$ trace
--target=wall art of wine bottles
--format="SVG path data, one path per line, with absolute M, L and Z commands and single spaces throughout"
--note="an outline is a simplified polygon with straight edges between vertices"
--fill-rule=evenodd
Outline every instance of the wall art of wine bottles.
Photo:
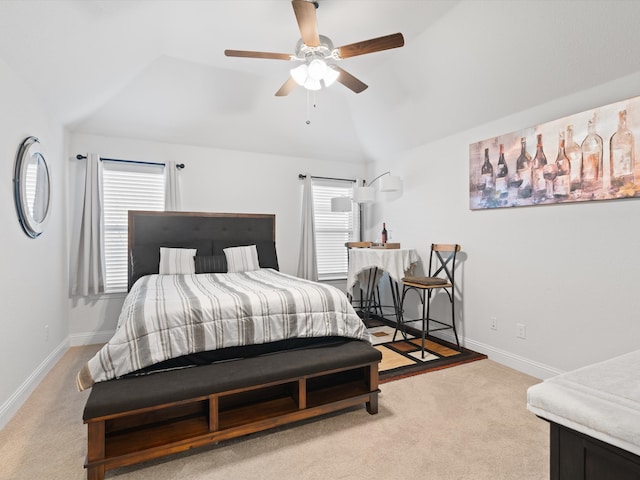
M 469 175 L 470 209 L 478 209 L 525 206 L 640 197 L 640 96 L 611 104 L 518 131 L 470 144 L 470 168 Z

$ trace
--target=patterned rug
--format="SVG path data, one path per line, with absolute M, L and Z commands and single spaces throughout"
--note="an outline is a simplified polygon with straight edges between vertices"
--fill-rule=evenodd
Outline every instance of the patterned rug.
M 421 340 L 419 332 L 410 332 L 415 335 L 407 334 L 406 340 L 399 331 L 396 337 L 396 341 L 393 341 L 394 328 L 383 323 L 370 321 L 369 331 L 374 345 L 383 355 L 379 368 L 379 377 L 381 383 L 427 372 L 450 367 L 486 358 L 487 356 L 464 348 L 460 351 L 456 350 L 456 346 L 445 341 L 431 336 L 425 340 L 425 354 L 423 359 L 421 353 Z

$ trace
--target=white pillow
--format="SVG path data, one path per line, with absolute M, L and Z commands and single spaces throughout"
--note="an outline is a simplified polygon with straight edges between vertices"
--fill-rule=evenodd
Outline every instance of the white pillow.
M 191 274 L 195 273 L 195 266 L 194 257 L 198 249 L 176 248 L 160 247 L 160 253 L 159 274 Z
M 226 257 L 228 270 L 229 273 L 236 272 L 241 272 L 258 270 L 260 268 L 258 258 L 256 245 L 251 245 L 249 246 L 232 247 L 223 249 L 223 251 Z

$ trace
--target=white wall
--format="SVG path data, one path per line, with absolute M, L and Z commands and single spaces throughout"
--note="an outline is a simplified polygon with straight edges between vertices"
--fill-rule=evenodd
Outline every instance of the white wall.
M 378 234 L 378 224 L 385 220 L 403 246 L 417 248 L 426 261 L 430 243 L 460 243 L 463 248 L 463 261 L 458 276 L 462 302 L 462 331 L 467 346 L 514 367 L 540 377 L 572 369 L 640 348 L 640 302 L 638 272 L 640 261 L 640 198 L 560 205 L 474 211 L 469 210 L 469 144 L 587 110 L 594 105 L 603 105 L 640 95 L 640 77 L 638 73 L 498 120 L 405 152 L 393 164 L 382 162 L 377 163 L 379 172 L 391 168 L 404 179 L 404 192 L 396 199 L 376 203 L 369 225 L 371 235 Z M 526 340 L 516 338 L 516 323 L 526 324 Z M 490 316 L 497 317 L 498 330 L 490 330 Z M 636 139 L 636 152 L 640 151 L 640 139 Z
M 371 238 L 377 238 L 382 220 L 387 222 L 393 240 L 417 248 L 425 259 L 430 241 L 461 242 L 465 250 L 461 273 L 463 333 L 466 344 L 514 367 L 542 377 L 638 348 L 638 299 L 634 269 L 639 263 L 638 200 L 471 212 L 468 208 L 468 144 L 640 94 L 638 25 L 637 2 L 486 2 L 463 2 L 420 38 L 409 38 L 402 52 L 422 59 L 406 72 L 404 85 L 388 85 L 390 92 L 428 90 L 429 96 L 410 95 L 411 101 L 386 105 L 384 111 L 363 110 L 362 114 L 379 120 L 375 140 L 367 143 L 373 165 L 280 157 L 232 151 L 76 134 L 70 134 L 67 147 L 61 125 L 48 117 L 34 95 L 6 64 L 0 61 L 0 99 L 5 113 L 0 119 L 0 145 L 5 182 L 0 182 L 1 242 L 3 333 L 0 343 L 0 427 L 67 346 L 69 333 L 73 344 L 106 341 L 113 331 L 123 295 L 67 300 L 68 213 L 74 208 L 72 188 L 66 204 L 66 187 L 74 184 L 76 154 L 94 151 L 109 157 L 148 160 L 181 160 L 188 165 L 181 175 L 185 210 L 276 213 L 277 217 L 277 243 L 282 271 L 295 273 L 298 252 L 300 189 L 297 174 L 371 178 L 388 168 L 405 179 L 405 191 L 367 209 Z M 39 135 L 47 151 L 53 184 L 53 207 L 47 229 L 42 237 L 32 241 L 21 232 L 13 205 L 12 172 L 16 150 L 24 136 Z M 416 132 L 389 133 L 388 123 L 413 113 L 413 98 L 423 98 L 413 129 L 438 135 L 441 126 L 458 121 L 458 133 L 415 147 Z M 476 126 L 475 86 L 494 85 L 494 122 Z M 446 118 L 432 118 L 430 112 L 443 104 L 450 105 Z M 527 325 L 527 339 L 515 338 L 515 323 Z M 488 329 L 490 315 L 498 318 L 498 331 Z M 377 158 L 384 148 L 395 153 Z M 360 95 L 351 101 L 364 102 Z
M 344 178 L 364 177 L 364 165 L 356 163 L 311 160 L 303 158 L 283 157 L 244 152 L 113 138 L 81 134 L 72 134 L 69 147 L 70 184 L 75 184 L 76 167 L 78 163 L 74 156 L 78 153 L 97 152 L 103 157 L 161 162 L 173 160 L 185 163 L 186 168 L 180 172 L 183 211 L 247 213 L 276 213 L 276 241 L 280 270 L 290 274 L 296 274 L 299 248 L 301 194 L 301 182 L 298 178 L 299 173 Z M 118 313 L 123 300 L 123 295 L 108 295 L 94 298 L 71 300 L 70 330 L 72 344 L 80 344 L 107 341 L 115 328 Z M 70 194 L 69 211 L 72 212 L 74 195 Z
M 541 378 L 620 354 L 640 347 L 639 301 L 636 268 L 640 263 L 638 215 L 640 199 L 479 211 L 468 210 L 469 144 L 640 95 L 640 3 L 621 0 L 612 2 L 560 1 L 492 1 L 462 1 L 417 38 L 409 39 L 402 53 L 421 58 L 409 66 L 404 87 L 415 93 L 417 104 L 400 103 L 387 114 L 379 112 L 381 132 L 398 117 L 412 119 L 414 131 L 401 131 L 394 140 L 398 154 L 385 155 L 372 151 L 373 173 L 391 169 L 404 178 L 404 193 L 377 202 L 368 212 L 369 238 L 377 238 L 383 220 L 393 234 L 393 240 L 418 249 L 425 260 L 430 242 L 457 242 L 462 244 L 464 261 L 461 266 L 462 329 L 467 346 Z M 526 325 L 526 340 L 516 338 L 516 323 Z M 489 329 L 490 316 L 497 317 L 498 330 Z M 553 148 L 546 154 L 553 161 L 556 152 Z M 423 131 L 422 142 L 411 142 Z M 640 151 L 640 138 L 636 139 L 636 152 Z
M 3 113 L 0 117 L 0 227 L 0 264 L 2 268 L 0 291 L 2 307 L 0 346 L 0 428 L 5 424 L 57 359 L 67 348 L 67 253 L 65 232 L 66 206 L 65 196 L 66 170 L 63 159 L 64 137 L 61 125 L 49 118 L 37 101 L 35 96 L 6 64 L 0 59 L 0 76 L 2 83 L 0 90 L 0 103 Z M 25 138 L 32 135 L 39 137 L 50 169 L 51 183 L 51 206 L 50 215 L 43 234 L 35 239 L 28 238 L 21 229 L 14 204 L 12 179 L 15 159 L 19 146 Z M 48 336 L 45 329 L 48 325 Z
M 359 113 L 378 120 L 376 129 L 361 133 L 373 163 L 367 167 L 349 163 L 290 158 L 222 150 L 75 134 L 66 139 L 60 122 L 50 118 L 25 81 L 0 59 L 0 105 L 0 158 L 0 212 L 2 328 L 0 339 L 0 428 L 67 347 L 70 338 L 76 344 L 106 341 L 113 331 L 123 296 L 108 296 L 68 301 L 68 212 L 73 212 L 74 154 L 95 151 L 109 157 L 148 160 L 183 160 L 188 167 L 181 173 L 185 210 L 276 213 L 278 254 L 283 272 L 295 273 L 298 253 L 300 185 L 296 174 L 370 178 L 388 169 L 404 177 L 404 191 L 366 209 L 370 238 L 378 238 L 381 222 L 386 220 L 393 240 L 419 249 L 424 259 L 431 241 L 461 242 L 465 251 L 461 269 L 462 331 L 467 345 L 509 365 L 542 377 L 639 348 L 640 331 L 637 269 L 640 253 L 638 218 L 640 200 L 479 211 L 468 210 L 468 144 L 640 94 L 639 5 L 636 1 L 566 2 L 460 2 L 449 14 L 418 38 L 410 38 L 397 54 L 421 58 L 405 70 L 404 84 L 376 85 L 396 94 L 382 110 L 368 110 L 361 95 L 350 100 L 364 107 Z M 13 164 L 19 143 L 29 135 L 39 136 L 46 151 L 52 178 L 52 211 L 45 233 L 34 241 L 22 233 L 13 203 Z M 492 117 L 480 115 L 475 86 L 494 97 Z M 411 129 L 390 134 L 389 123 L 414 114 L 417 101 L 420 108 Z M 527 339 L 516 339 L 515 323 L 527 326 Z M 490 316 L 498 317 L 498 330 L 489 330 Z M 446 113 L 444 118 L 430 115 L 435 108 Z M 442 137 L 422 145 L 416 139 Z M 457 125 L 458 133 L 449 135 L 451 124 Z M 479 126 L 487 117 L 498 119 Z

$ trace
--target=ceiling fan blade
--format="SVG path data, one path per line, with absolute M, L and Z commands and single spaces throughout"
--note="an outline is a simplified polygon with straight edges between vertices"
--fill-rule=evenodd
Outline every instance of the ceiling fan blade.
M 340 74 L 337 79 L 338 83 L 339 82 L 356 93 L 360 93 L 369 87 L 358 79 L 338 66 L 332 65 Z
M 339 57 L 343 59 L 360 55 L 401 47 L 404 45 L 404 36 L 400 33 L 388 35 L 339 47 L 337 49 Z
M 316 11 L 315 4 L 308 1 L 302 0 L 292 0 L 292 4 L 299 28 L 302 40 L 307 46 L 314 47 L 319 45 L 320 41 L 317 24 Z
M 281 87 L 276 93 L 275 96 L 286 96 L 298 85 L 292 77 L 289 77 L 288 79 Z
M 291 60 L 292 56 L 289 54 L 278 53 L 264 52 L 248 51 L 238 50 L 225 50 L 224 52 L 226 56 L 233 57 L 257 58 L 266 59 L 287 60 Z

